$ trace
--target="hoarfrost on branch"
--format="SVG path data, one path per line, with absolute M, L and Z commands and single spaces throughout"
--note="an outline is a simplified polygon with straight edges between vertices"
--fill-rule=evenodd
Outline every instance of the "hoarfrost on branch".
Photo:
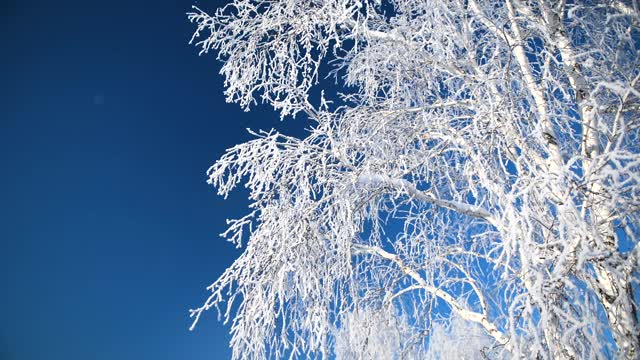
M 192 41 L 206 53 L 214 50 L 223 63 L 227 100 L 248 109 L 256 103 L 270 104 L 283 118 L 302 114 L 309 123 L 306 137 L 298 138 L 275 132 L 254 132 L 254 139 L 229 149 L 208 171 L 209 181 L 224 197 L 241 183 L 250 190 L 251 210 L 246 217 L 231 222 L 225 235 L 245 251 L 209 289 L 211 293 L 202 306 L 191 311 L 196 325 L 205 310 L 216 307 L 231 326 L 234 359 L 271 357 L 424 358 L 447 353 L 447 338 L 464 333 L 477 338 L 459 352 L 477 351 L 477 357 L 558 359 L 640 357 L 640 329 L 637 312 L 640 210 L 640 57 L 639 2 L 633 1 L 496 0 L 236 0 L 211 15 L 197 7 L 188 17 L 197 26 Z M 317 88 L 341 93 L 317 97 Z

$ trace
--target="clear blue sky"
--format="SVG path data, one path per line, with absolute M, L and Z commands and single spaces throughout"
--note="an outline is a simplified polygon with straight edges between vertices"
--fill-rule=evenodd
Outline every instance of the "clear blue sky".
M 205 169 L 227 148 L 249 138 L 244 128 L 284 127 L 268 108 L 244 114 L 237 105 L 225 104 L 215 56 L 197 57 L 197 49 L 187 44 L 193 28 L 185 18 L 194 0 L 70 2 L 3 0 L 0 27 L 0 160 L 2 164 L 0 222 L 0 360 L 84 359 L 219 359 L 229 357 L 227 330 L 211 311 L 192 334 L 189 330 L 188 308 L 201 304 L 206 295 L 205 289 L 240 253 L 217 235 L 224 230 L 224 218 L 239 216 L 244 209 L 246 194 L 240 193 L 225 202 L 206 183 Z M 205 9 L 214 9 L 221 1 L 199 2 Z

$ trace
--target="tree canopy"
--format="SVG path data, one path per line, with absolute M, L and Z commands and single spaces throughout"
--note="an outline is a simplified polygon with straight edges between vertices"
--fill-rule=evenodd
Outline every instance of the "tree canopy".
M 638 1 L 488 0 L 236 0 L 210 14 L 198 8 L 187 16 L 197 26 L 192 41 L 206 53 L 214 50 L 223 64 L 227 100 L 248 109 L 258 103 L 270 104 L 284 118 L 297 115 L 309 123 L 306 137 L 298 138 L 273 131 L 254 131 L 255 139 L 229 149 L 208 171 L 209 181 L 224 197 L 241 183 L 249 189 L 251 205 L 247 216 L 231 221 L 224 236 L 244 250 L 234 264 L 208 288 L 212 292 L 201 307 L 191 310 L 195 325 L 205 311 L 215 306 L 231 324 L 233 355 L 235 359 L 272 357 L 421 358 L 451 353 L 451 336 L 473 335 L 475 340 L 464 341 L 455 356 L 477 353 L 479 357 L 561 359 L 625 357 L 636 358 L 640 355 L 640 333 L 637 310 L 640 221 L 640 66 L 640 14 Z

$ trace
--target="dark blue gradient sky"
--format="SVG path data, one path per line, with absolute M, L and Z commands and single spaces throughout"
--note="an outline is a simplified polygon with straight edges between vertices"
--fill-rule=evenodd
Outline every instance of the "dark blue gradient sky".
M 219 65 L 213 56 L 197 57 L 197 49 L 187 44 L 193 28 L 184 15 L 194 0 L 142 2 L 116 1 L 86 2 L 2 1 L 0 83 L 1 237 L 0 360 L 78 359 L 219 359 L 229 357 L 227 328 L 218 323 L 214 312 L 203 318 L 195 332 L 189 332 L 188 308 L 201 304 L 207 287 L 240 252 L 217 235 L 224 230 L 225 219 L 242 214 L 247 193 L 238 193 L 225 202 L 206 183 L 205 171 L 227 148 L 250 137 L 244 128 L 299 126 L 299 119 L 283 123 L 266 107 L 247 113 L 224 101 Z M 200 8 L 215 9 L 221 1 L 199 2 Z

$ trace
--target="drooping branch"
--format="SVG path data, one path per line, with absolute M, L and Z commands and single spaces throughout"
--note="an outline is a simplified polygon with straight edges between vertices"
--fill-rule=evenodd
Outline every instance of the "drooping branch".
M 479 324 L 486 330 L 488 334 L 496 340 L 499 344 L 504 345 L 510 350 L 509 341 L 508 337 L 499 330 L 494 324 L 490 322 L 486 313 L 478 313 L 464 307 L 458 303 L 452 295 L 445 291 L 429 284 L 420 276 L 418 272 L 404 264 L 400 257 L 395 254 L 390 253 L 379 247 L 355 244 L 353 246 L 356 254 L 363 253 L 378 256 L 394 263 L 407 275 L 414 280 L 417 284 L 403 289 L 392 296 L 391 300 L 405 293 L 415 290 L 424 290 L 443 300 L 450 306 L 453 311 L 463 319 Z
M 436 205 L 456 212 L 462 215 L 466 215 L 472 217 L 483 220 L 492 225 L 497 226 L 499 225 L 498 221 L 487 211 L 480 207 L 460 202 L 439 199 L 431 194 L 419 190 L 411 183 L 404 179 L 394 179 L 382 174 L 373 174 L 369 173 L 358 176 L 358 182 L 363 185 L 377 185 L 388 186 L 393 189 L 404 192 L 411 197 L 417 200 Z

